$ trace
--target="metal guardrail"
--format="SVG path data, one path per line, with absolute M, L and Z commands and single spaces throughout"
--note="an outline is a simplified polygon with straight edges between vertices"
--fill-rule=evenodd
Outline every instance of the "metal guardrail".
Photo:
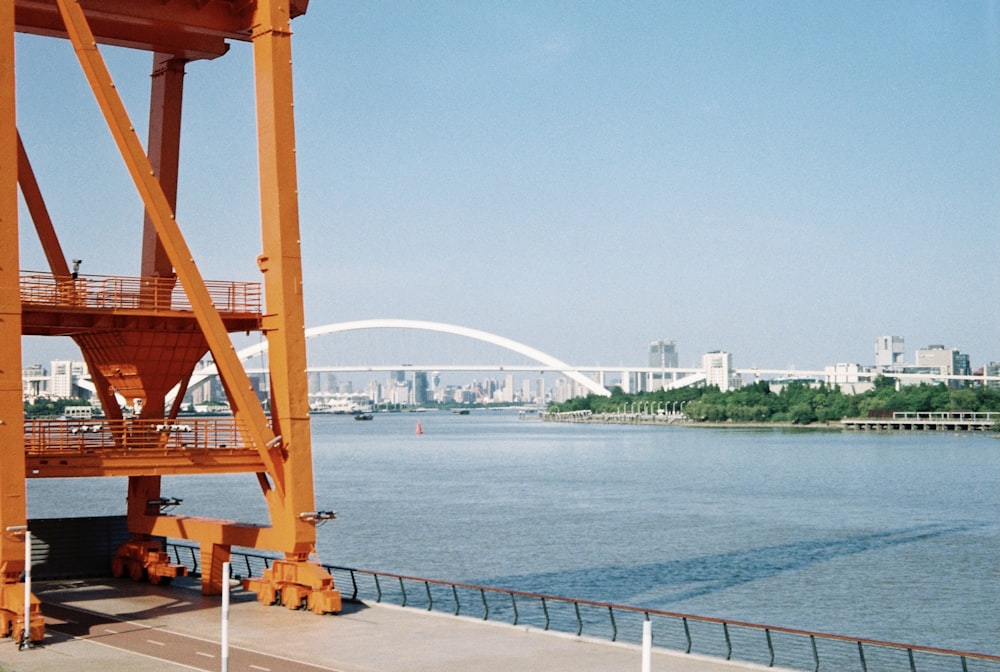
M 600 602 L 336 566 L 323 565 L 332 576 L 344 600 L 357 602 L 367 600 L 494 621 L 615 641 L 640 642 L 643 620 L 653 621 L 654 645 L 663 648 L 786 669 L 846 672 L 1000 672 L 1000 656 L 858 638 Z M 230 568 L 235 577 L 259 576 L 276 557 L 253 552 L 233 550 Z M 198 572 L 198 546 L 168 541 L 166 546 L 178 564 L 185 564 L 193 575 Z
M 244 440 L 244 433 L 234 418 L 193 418 L 184 417 L 174 420 L 110 420 L 101 418 L 73 420 L 26 420 L 24 426 L 26 454 L 51 456 L 81 454 L 107 450 L 136 451 L 151 451 L 213 449 L 217 450 L 251 448 Z
M 20 299 L 23 304 L 30 304 L 74 308 L 167 311 L 193 311 L 184 289 L 175 278 L 83 275 L 73 278 L 42 272 L 20 271 Z M 213 305 L 221 312 L 247 314 L 261 313 L 261 283 L 248 282 L 204 281 Z

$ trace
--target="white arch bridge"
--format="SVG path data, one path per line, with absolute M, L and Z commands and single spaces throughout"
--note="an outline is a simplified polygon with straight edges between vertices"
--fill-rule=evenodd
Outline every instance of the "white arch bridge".
M 346 373 L 407 370 L 416 371 L 484 371 L 560 373 L 592 393 L 609 397 L 611 393 L 603 384 L 605 374 L 621 374 L 623 381 L 628 374 L 643 374 L 653 377 L 663 389 L 672 389 L 708 381 L 708 372 L 702 368 L 676 368 L 621 366 L 574 366 L 530 346 L 499 335 L 467 327 L 438 322 L 389 318 L 333 323 L 305 329 L 306 339 L 350 331 L 399 329 L 426 331 L 463 337 L 500 347 L 532 360 L 534 364 L 418 364 L 310 366 L 308 371 Z M 1000 381 L 1000 377 L 983 375 L 965 376 L 931 373 L 919 374 L 865 371 L 860 382 L 870 382 L 880 375 L 905 383 L 927 382 L 933 383 L 957 380 L 987 382 Z M 825 380 L 830 383 L 844 382 L 831 377 L 830 370 L 765 369 L 731 369 L 730 374 L 745 375 L 758 379 L 762 376 L 775 376 L 786 379 L 800 379 Z M 188 389 L 193 389 L 219 373 L 213 364 L 196 370 L 191 377 Z M 238 357 L 244 362 L 267 352 L 267 342 L 262 342 L 237 351 Z M 176 394 L 176 387 L 168 396 L 168 404 Z M 592 378 L 583 372 L 595 374 Z
M 443 365 L 433 364 L 421 365 L 407 364 L 387 365 L 325 366 L 309 367 L 310 372 L 342 372 L 410 370 L 419 371 L 514 371 L 559 372 L 576 382 L 594 394 L 610 396 L 610 392 L 598 382 L 585 375 L 577 368 L 555 357 L 530 346 L 496 334 L 461 326 L 437 322 L 389 318 L 333 323 L 305 329 L 306 339 L 338 333 L 363 330 L 400 329 L 427 331 L 454 335 L 479 341 L 506 349 L 528 358 L 537 363 L 532 365 Z M 213 364 L 194 371 L 188 388 L 193 388 L 219 373 Z M 266 352 L 267 341 L 242 349 L 237 354 L 242 362 Z

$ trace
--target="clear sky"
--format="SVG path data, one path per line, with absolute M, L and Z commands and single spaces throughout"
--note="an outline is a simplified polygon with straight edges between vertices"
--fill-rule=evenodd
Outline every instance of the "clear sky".
M 694 2 L 404 2 L 311 0 L 308 13 L 293 22 L 301 220 L 308 325 L 383 317 L 441 321 L 498 333 L 579 365 L 643 364 L 649 340 L 676 339 L 682 366 L 694 365 L 707 350 L 729 350 L 736 366 L 816 368 L 837 362 L 873 363 L 877 335 L 903 335 L 910 363 L 916 348 L 938 343 L 970 353 L 974 368 L 1000 357 L 1000 1 Z M 19 126 L 68 256 L 83 258 L 82 273 L 137 275 L 142 209 L 67 42 L 19 35 L 17 60 Z M 188 64 L 178 218 L 206 278 L 256 280 L 259 239 L 251 50 L 239 43 L 224 58 Z M 141 137 L 144 141 L 151 59 L 147 53 L 103 49 Z M 46 267 L 23 215 L 22 268 Z M 61 353 L 28 339 L 24 359 L 43 362 Z

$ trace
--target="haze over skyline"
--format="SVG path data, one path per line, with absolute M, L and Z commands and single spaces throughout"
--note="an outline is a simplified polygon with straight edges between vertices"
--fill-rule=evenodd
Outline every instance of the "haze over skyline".
M 974 367 L 1000 359 L 1000 0 L 960 3 L 637 2 L 621 6 L 586 2 L 470 4 L 452 2 L 347 4 L 313 0 L 306 15 L 293 21 L 299 191 L 307 326 L 382 316 L 444 322 L 501 334 L 578 365 L 642 364 L 650 340 L 677 340 L 683 366 L 695 364 L 706 350 L 728 350 L 738 367 L 817 369 L 836 362 L 872 363 L 877 335 L 903 335 L 909 363 L 916 349 L 939 343 L 969 353 Z M 67 256 L 83 259 L 81 274 L 138 274 L 142 208 L 67 41 L 20 35 L 17 42 L 18 125 Z M 257 280 L 260 249 L 251 49 L 236 43 L 225 57 L 187 65 L 177 218 L 206 279 Z M 141 139 L 145 142 L 151 58 L 147 53 L 102 48 Z M 22 269 L 46 269 L 26 212 L 21 211 Z M 25 363 L 66 357 L 52 340 L 26 339 Z

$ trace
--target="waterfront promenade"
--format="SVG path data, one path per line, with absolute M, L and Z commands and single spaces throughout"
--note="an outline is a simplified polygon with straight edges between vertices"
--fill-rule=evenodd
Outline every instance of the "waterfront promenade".
M 503 672 L 532 671 L 561 672 L 615 672 L 641 669 L 641 649 L 636 645 L 609 642 L 386 605 L 346 604 L 344 614 L 324 617 L 259 605 L 251 594 L 237 590 L 232 593 L 229 628 L 229 670 L 267 672 L 329 671 L 346 672 Z M 22 672 L 69 670 L 76 672 L 108 672 L 137 669 L 153 672 L 184 670 L 221 670 L 221 599 L 202 597 L 194 580 L 180 579 L 170 586 L 154 586 L 113 579 L 38 582 L 34 588 L 46 614 L 47 626 L 45 643 L 21 652 L 11 639 L 0 640 L 0 670 Z M 760 666 L 654 649 L 651 669 L 657 672 L 729 672 L 766 669 Z

